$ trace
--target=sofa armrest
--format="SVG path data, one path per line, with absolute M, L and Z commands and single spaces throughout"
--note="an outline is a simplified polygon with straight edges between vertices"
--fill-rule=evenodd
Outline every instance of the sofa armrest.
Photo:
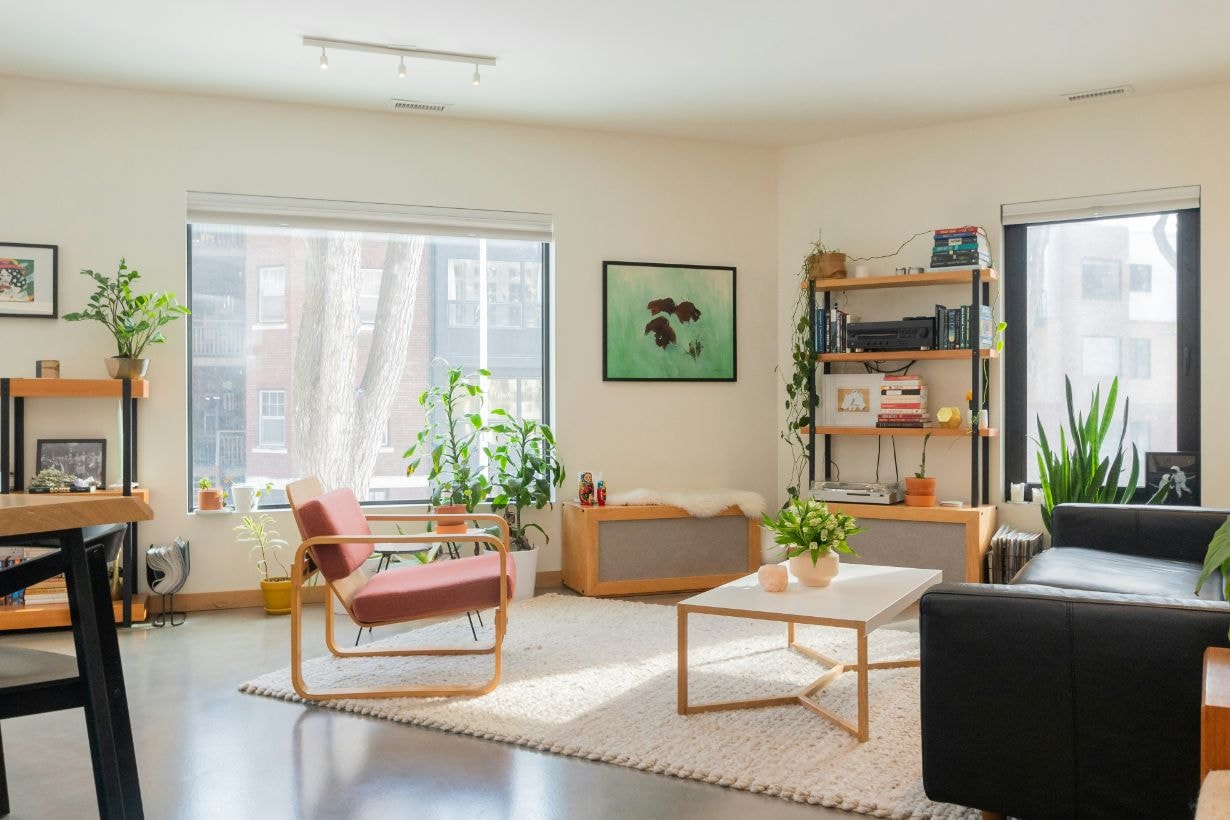
M 1206 646 L 1226 644 L 1230 605 L 1218 602 L 1098 593 L 1025 585 L 942 584 L 926 592 L 920 606 L 922 747 L 924 788 L 929 798 L 1022 817 L 1187 817 L 1199 787 L 1199 725 L 1202 654 Z
M 1201 563 L 1214 533 L 1230 516 L 1230 510 L 1207 508 L 1154 505 L 1074 504 L 1060 504 L 1054 508 L 1052 523 L 1052 545 L 1089 548 L 1121 553 Z

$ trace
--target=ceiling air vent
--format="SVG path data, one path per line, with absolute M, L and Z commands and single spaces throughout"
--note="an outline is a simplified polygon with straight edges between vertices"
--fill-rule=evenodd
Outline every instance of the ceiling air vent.
M 1070 103 L 1079 103 L 1131 95 L 1133 91 L 1132 85 L 1122 85 L 1120 86 L 1069 93 L 1061 95 Z
M 396 99 L 390 99 L 390 105 L 393 110 L 400 111 L 438 113 L 446 111 L 452 104 L 450 103 L 441 103 Z

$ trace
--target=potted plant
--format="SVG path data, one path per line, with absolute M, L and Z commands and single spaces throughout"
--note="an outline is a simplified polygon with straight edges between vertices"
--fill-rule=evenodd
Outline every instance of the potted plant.
M 234 529 L 239 536 L 239 543 L 252 543 L 250 554 L 255 555 L 257 568 L 261 575 L 260 585 L 267 614 L 281 615 L 290 613 L 291 582 L 286 568 L 278 556 L 278 552 L 287 545 L 273 527 L 274 519 L 265 512 L 257 516 L 245 515 Z M 270 560 L 279 568 L 280 574 L 271 576 Z
M 920 465 L 918 471 L 911 477 L 906 477 L 906 492 L 905 501 L 908 506 L 927 507 L 936 506 L 936 479 L 926 476 L 926 449 L 932 434 L 928 433 L 924 438 Z
M 249 513 L 254 512 L 258 509 L 261 497 L 271 492 L 273 488 L 273 483 L 267 481 L 262 488 L 250 483 L 239 483 L 232 485 L 231 492 L 235 505 L 236 510 L 241 513 Z
M 445 386 L 432 386 L 420 395 L 419 402 L 425 413 L 425 425 L 402 457 L 411 459 L 406 471 L 407 475 L 414 474 L 425 453 L 431 461 L 427 478 L 432 488 L 431 501 L 435 512 L 456 517 L 442 519 L 435 529 L 442 534 L 465 532 L 467 526 L 464 513 L 472 512 L 478 504 L 486 500 L 491 485 L 482 468 L 475 465 L 480 435 L 486 430 L 481 414 L 482 388 L 465 377 L 461 367 L 448 368 Z M 491 376 L 489 371 L 480 369 L 474 372 L 479 376 Z
M 516 565 L 518 583 L 515 595 L 517 599 L 533 597 L 537 563 L 537 549 L 527 535 L 531 529 L 537 530 L 549 543 L 549 536 L 539 524 L 523 522 L 522 513 L 528 508 L 541 509 L 552 504 L 552 490 L 561 486 L 565 479 L 565 470 L 557 455 L 554 435 L 550 427 L 532 419 L 516 420 L 500 407 L 491 411 L 495 421 L 488 427 L 497 437 L 495 445 L 485 450 L 491 465 L 493 485 L 497 493 L 492 503 L 493 511 L 503 511 L 509 526 L 512 555 Z
M 114 338 L 118 349 L 118 355 L 105 359 L 111 378 L 126 379 L 143 378 L 148 368 L 148 360 L 141 357 L 148 345 L 166 342 L 161 329 L 173 320 L 190 313 L 188 308 L 178 304 L 174 295 L 168 292 L 134 293 L 132 289 L 133 282 L 141 277 L 137 270 L 127 268 L 125 260 L 121 258 L 115 278 L 90 270 L 82 270 L 81 274 L 93 278 L 98 285 L 84 310 L 65 315 L 64 320 L 71 321 L 94 320 L 104 325 Z
M 823 241 L 821 233 L 811 244 L 810 250 L 805 259 L 806 276 L 813 279 L 843 278 L 847 276 L 846 265 L 847 255 L 843 252 L 828 248 Z
M 1043 495 L 1042 512 L 1043 522 L 1050 533 L 1053 507 L 1064 502 L 1114 504 L 1129 504 L 1135 496 L 1140 468 L 1137 446 L 1132 444 L 1131 465 L 1126 483 L 1121 485 L 1120 479 L 1125 463 L 1124 443 L 1129 419 L 1130 399 L 1125 399 L 1123 423 L 1113 459 L 1101 455 L 1102 446 L 1112 423 L 1117 402 L 1118 378 L 1113 379 L 1104 409 L 1101 405 L 1100 385 L 1094 390 L 1088 416 L 1075 412 L 1070 379 L 1065 376 L 1068 434 L 1060 427 L 1059 452 L 1052 451 L 1040 418 L 1037 418 L 1039 476 Z M 1162 502 L 1170 492 L 1169 482 L 1163 482 L 1161 487 L 1145 502 L 1150 504 Z
M 207 511 L 219 511 L 223 508 L 224 493 L 222 489 L 214 487 L 213 482 L 207 477 L 203 477 L 197 482 L 198 490 L 197 509 Z
M 854 517 L 843 513 L 829 511 L 825 503 L 809 497 L 791 499 L 774 519 L 766 514 L 762 518 L 762 525 L 776 533 L 776 542 L 786 546 L 790 571 L 804 586 L 827 587 L 838 573 L 839 565 L 838 553 L 858 555 L 848 543 L 848 537 L 861 532 Z

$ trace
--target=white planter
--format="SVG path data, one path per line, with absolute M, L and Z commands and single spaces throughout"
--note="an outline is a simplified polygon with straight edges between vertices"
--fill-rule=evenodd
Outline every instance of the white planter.
M 254 485 L 240 484 L 236 484 L 231 487 L 231 496 L 235 506 L 236 511 L 241 514 L 248 514 L 256 511 L 258 506 L 259 500 L 256 494 L 257 489 Z
M 786 552 L 787 546 L 775 543 L 776 533 L 772 530 L 762 526 L 760 529 L 761 533 L 761 564 L 776 564 L 785 561 L 787 557 Z
M 528 550 L 512 550 L 509 554 L 515 563 L 516 571 L 516 580 L 514 594 L 514 600 L 525 600 L 533 597 L 535 593 L 538 551 L 536 547 Z
M 827 554 L 819 557 L 814 565 L 810 553 L 804 553 L 789 559 L 789 568 L 791 573 L 803 586 L 816 587 L 827 587 L 838 573 L 839 567 L 839 558 L 837 553 L 831 551 Z

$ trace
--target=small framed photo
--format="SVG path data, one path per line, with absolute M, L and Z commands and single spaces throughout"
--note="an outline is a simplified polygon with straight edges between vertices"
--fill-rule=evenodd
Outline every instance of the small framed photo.
M 858 427 L 876 427 L 881 399 L 880 388 L 884 377 L 879 374 L 826 374 L 822 377 L 823 393 L 823 413 L 818 415 L 825 426 Z
M 1199 454 L 1194 452 L 1145 452 L 1145 471 L 1148 494 L 1151 495 L 1164 486 L 1170 489 L 1163 503 L 1169 505 L 1200 506 L 1200 471 Z
M 98 487 L 106 487 L 106 439 L 38 439 L 36 445 L 36 473 L 46 469 L 52 468 L 84 480 L 93 480 Z
M 58 318 L 58 246 L 20 243 L 0 243 L 0 317 Z

